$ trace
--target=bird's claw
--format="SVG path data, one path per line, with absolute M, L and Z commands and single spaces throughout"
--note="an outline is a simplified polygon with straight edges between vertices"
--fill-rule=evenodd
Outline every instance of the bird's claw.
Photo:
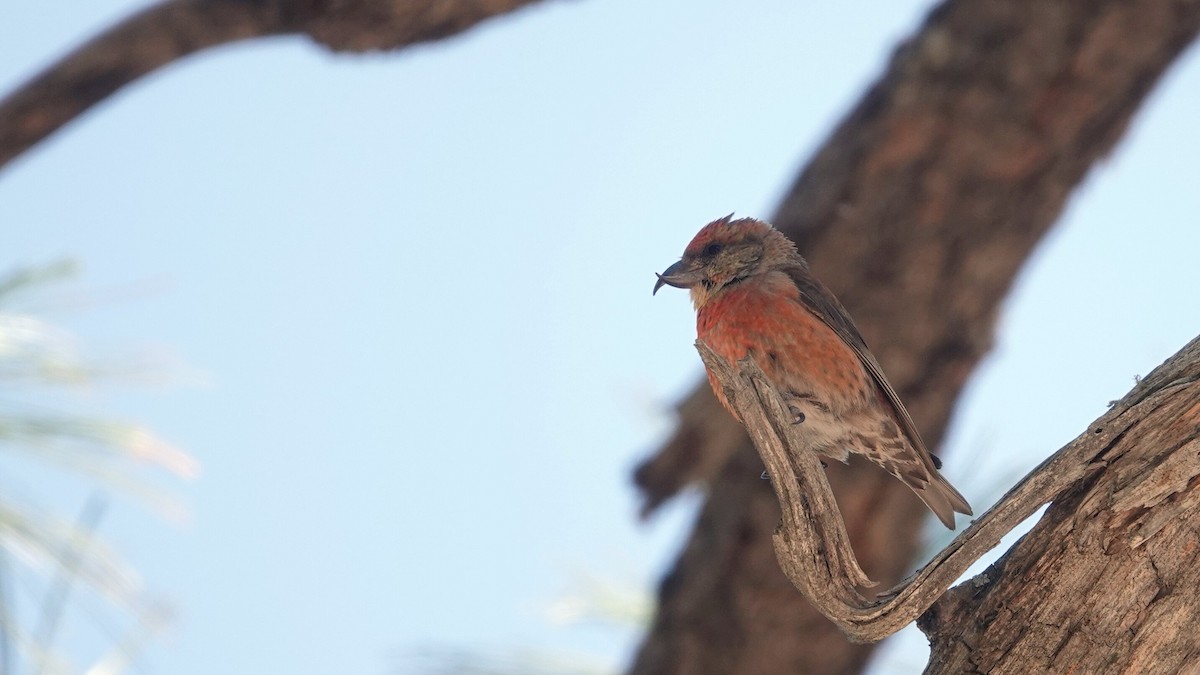
M 789 404 L 789 410 L 792 415 L 792 424 L 802 424 L 806 419 L 805 413 L 796 406 Z
M 800 424 L 806 421 L 806 414 L 795 401 L 802 401 L 815 407 L 825 409 L 812 393 L 799 393 L 793 390 L 788 392 L 783 396 L 788 399 L 787 406 L 792 415 L 792 424 Z

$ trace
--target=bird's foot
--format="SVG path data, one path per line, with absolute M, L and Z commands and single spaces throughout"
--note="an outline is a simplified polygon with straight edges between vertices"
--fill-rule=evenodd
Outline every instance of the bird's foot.
M 797 406 L 789 403 L 788 408 L 792 416 L 791 420 L 793 424 L 802 424 L 806 419 L 806 414 Z
M 787 403 L 789 411 L 792 415 L 792 424 L 800 424 L 804 422 L 808 419 L 800 404 L 804 404 L 828 413 L 828 406 L 818 400 L 814 394 L 806 392 L 802 393 L 793 390 L 789 390 L 782 395 Z

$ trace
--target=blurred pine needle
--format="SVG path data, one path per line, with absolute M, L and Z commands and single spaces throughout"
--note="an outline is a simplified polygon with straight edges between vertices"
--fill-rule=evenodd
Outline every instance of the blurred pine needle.
M 132 496 L 169 520 L 182 520 L 186 513 L 177 498 L 167 490 L 134 473 L 145 464 L 186 479 L 198 475 L 197 461 L 141 425 L 72 413 L 72 405 L 83 390 L 137 377 L 143 365 L 86 358 L 72 336 L 22 306 L 43 298 L 49 288 L 76 276 L 78 266 L 68 259 L 42 266 L 21 268 L 0 277 L 0 450 L 4 451 L 0 468 L 0 675 L 84 672 L 97 675 L 127 673 L 148 638 L 166 628 L 171 612 L 159 602 L 149 599 L 136 572 L 96 535 L 108 504 L 105 494 L 116 492 Z M 71 519 L 42 507 L 38 496 L 11 484 L 11 462 L 37 463 L 85 479 L 91 493 L 77 518 Z M 89 617 L 108 648 L 99 658 L 66 653 L 56 645 L 67 608 Z

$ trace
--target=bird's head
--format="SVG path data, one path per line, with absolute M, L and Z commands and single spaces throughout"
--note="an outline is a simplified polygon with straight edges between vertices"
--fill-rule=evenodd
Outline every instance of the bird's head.
M 660 274 L 654 288 L 655 293 L 664 285 L 690 289 L 693 303 L 697 309 L 729 287 L 749 278 L 788 266 L 805 265 L 791 241 L 772 226 L 764 222 L 749 218 L 732 220 L 732 214 L 704 226 L 687 246 L 681 259 Z

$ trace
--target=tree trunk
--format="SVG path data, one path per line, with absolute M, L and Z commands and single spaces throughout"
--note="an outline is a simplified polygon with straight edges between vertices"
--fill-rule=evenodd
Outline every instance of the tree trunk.
M 1073 187 L 1110 150 L 1157 79 L 1198 32 L 1200 3 L 1186 0 L 1075 1 L 1057 0 L 950 0 L 933 11 L 917 34 L 899 47 L 882 79 L 871 88 L 797 180 L 778 210 L 773 222 L 796 240 L 819 276 L 848 308 L 931 446 L 937 446 L 963 382 L 989 348 L 998 307 L 1024 260 L 1057 217 Z M 831 623 L 808 606 L 779 570 L 770 541 L 780 513 L 770 486 L 758 478 L 762 465 L 743 432 L 702 384 L 680 407 L 680 425 L 673 438 L 635 473 L 648 513 L 691 481 L 708 482 L 709 494 L 689 542 L 660 587 L 658 614 L 631 669 L 631 673 L 854 673 L 862 669 L 872 646 L 849 644 Z M 830 465 L 830 478 L 864 571 L 885 584 L 897 580 L 911 564 L 924 514 L 922 504 L 897 482 L 863 464 Z
M 1200 376 L 1200 341 L 1199 337 L 1143 381 L 1116 406 L 1142 404 L 1121 414 L 1121 427 L 1129 428 L 1089 459 L 1098 469 L 1055 501 L 1033 530 L 986 572 L 946 593 L 920 620 L 932 644 L 929 674 L 1054 672 L 1168 674 L 1200 671 L 1200 600 L 1195 593 L 1200 586 Z M 1105 431 L 1095 427 L 1084 435 Z

